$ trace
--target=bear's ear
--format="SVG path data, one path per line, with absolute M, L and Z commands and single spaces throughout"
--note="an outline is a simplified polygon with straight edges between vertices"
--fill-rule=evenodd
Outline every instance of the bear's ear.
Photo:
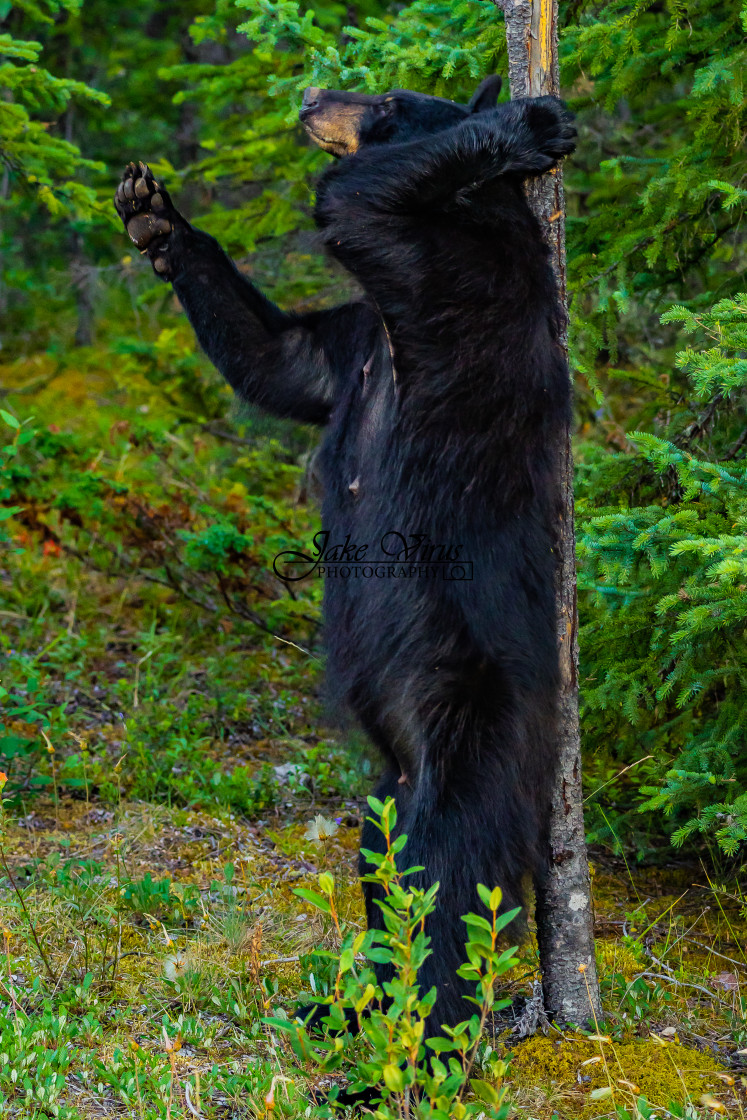
M 498 75 L 492 75 L 482 81 L 475 91 L 470 100 L 467 107 L 472 113 L 494 108 L 502 86 L 502 78 Z

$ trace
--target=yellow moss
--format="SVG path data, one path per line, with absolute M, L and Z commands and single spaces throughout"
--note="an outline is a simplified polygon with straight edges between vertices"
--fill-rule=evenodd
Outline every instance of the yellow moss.
M 0 364 L 0 381 L 8 390 L 15 389 L 26 389 L 35 388 L 48 382 L 50 378 L 54 376 L 59 366 L 57 359 L 47 354 L 36 354 L 20 358 L 13 362 Z
M 704 1092 L 711 1091 L 719 1095 L 724 1086 L 715 1075 L 724 1068 L 709 1055 L 674 1042 L 661 1045 L 651 1038 L 620 1043 L 600 1043 L 578 1038 L 556 1041 L 551 1037 L 534 1037 L 520 1043 L 514 1048 L 508 1081 L 516 1089 L 540 1089 L 549 1095 L 561 1094 L 576 1098 L 572 1113 L 581 1120 L 612 1112 L 614 1104 L 631 1105 L 637 1096 L 644 1096 L 653 1106 L 664 1107 L 673 1101 L 683 1104 L 692 1101 L 696 1103 Z M 602 1100 L 590 1100 L 591 1091 L 607 1086 L 611 1082 L 615 1091 L 613 1097 Z M 603 1050 L 604 1060 L 583 1063 L 601 1056 Z
M 596 951 L 596 960 L 600 978 L 610 977 L 616 974 L 621 974 L 628 980 L 641 971 L 641 963 L 629 947 L 616 940 L 597 940 L 595 945 Z
M 365 911 L 361 887 L 358 879 L 354 878 L 337 882 L 337 902 L 341 918 L 348 922 L 365 924 Z

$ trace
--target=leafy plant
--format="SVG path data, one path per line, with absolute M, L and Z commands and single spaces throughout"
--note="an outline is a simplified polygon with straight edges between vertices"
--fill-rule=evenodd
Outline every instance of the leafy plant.
M 170 878 L 154 879 L 149 872 L 139 879 L 125 879 L 120 888 L 120 895 L 123 906 L 135 913 L 148 918 L 180 924 L 187 915 L 199 905 L 199 892 L 195 888 L 177 889 Z
M 371 818 L 384 838 L 385 852 L 363 852 L 371 869 L 363 878 L 384 894 L 379 904 L 385 928 L 361 933 L 340 928 L 333 876 L 325 871 L 319 877 L 319 891 L 299 887 L 295 893 L 331 918 L 340 938 L 340 952 L 334 955 L 336 974 L 323 1021 L 329 1033 L 322 1041 L 312 1038 L 305 1027 L 275 1017 L 270 1023 L 288 1033 L 297 1057 L 315 1062 L 320 1072 L 345 1071 L 353 1093 L 378 1087 L 382 1096 L 375 1114 L 383 1120 L 407 1115 L 437 1120 L 485 1115 L 500 1120 L 508 1114 L 501 1082 L 507 1071 L 507 1063 L 493 1054 L 482 1055 L 487 1078 L 474 1076 L 483 1029 L 491 1012 L 506 1007 L 511 1001 L 495 1001 L 495 983 L 515 965 L 516 947 L 499 949 L 499 934 L 519 911 L 500 914 L 501 891 L 480 885 L 476 888 L 489 917 L 471 913 L 464 916 L 467 960 L 458 974 L 475 985 L 476 996 L 470 1000 L 478 1008 L 471 1017 L 433 1037 L 426 1037 L 426 1027 L 436 999 L 435 989 L 422 994 L 417 983 L 419 969 L 431 951 L 424 922 L 437 906 L 438 883 L 426 890 L 406 887 L 404 880 L 414 869 L 398 871 L 395 859 L 407 843 L 404 833 L 395 838 L 396 808 L 392 798 L 383 803 L 370 796 Z M 385 965 L 392 978 L 378 982 L 372 964 Z M 359 1035 L 351 1062 L 350 1020 L 357 1024 Z
M 4 503 L 0 507 L 0 545 L 7 545 L 10 539 L 2 524 L 19 512 L 19 507 L 8 504 L 13 494 L 11 483 L 15 476 L 14 463 L 20 448 L 31 441 L 34 435 L 33 430 L 25 426 L 10 412 L 0 408 L 0 419 L 6 432 L 5 439 L 10 438 L 10 442 L 0 446 L 0 502 Z
M 0 677 L 0 762 L 11 777 L 10 793 L 15 787 L 38 788 L 48 783 L 44 775 L 30 773 L 41 755 L 42 743 L 38 728 L 49 728 L 49 722 L 45 701 L 37 675 L 30 666 L 23 688 L 11 689 L 7 673 Z M 19 463 L 19 452 L 33 440 L 35 433 L 28 424 L 23 424 L 10 412 L 0 408 L 0 422 L 7 431 L 11 441 L 0 446 L 0 558 L 21 552 L 6 527 L 10 519 L 21 512 L 21 507 L 12 502 L 19 479 L 28 478 L 28 469 Z
M 22 1109 L 29 1115 L 53 1115 L 62 1120 L 76 1120 L 78 1112 L 65 1104 L 66 1075 L 76 1058 L 79 1024 L 64 1012 L 58 1012 L 48 1000 L 37 1014 L 29 1015 L 16 1008 L 14 1016 L 3 1016 L 0 1022 L 0 1107 L 8 1111 Z

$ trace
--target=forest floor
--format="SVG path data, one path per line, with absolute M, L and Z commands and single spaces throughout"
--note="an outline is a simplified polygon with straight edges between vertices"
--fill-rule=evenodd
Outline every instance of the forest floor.
M 355 928 L 364 922 L 356 869 L 359 833 L 374 767 L 363 746 L 320 723 L 319 586 L 288 596 L 270 574 L 274 554 L 315 532 L 315 513 L 298 503 L 305 435 L 278 444 L 275 431 L 221 421 L 227 404 L 218 387 L 196 392 L 190 354 L 174 331 L 157 346 L 122 358 L 116 375 L 100 373 L 100 358 L 79 351 L 75 365 L 33 359 L 2 368 L 3 407 L 36 434 L 21 446 L 12 422 L 0 444 L 17 443 L 0 502 L 17 507 L 0 560 L 0 760 L 8 773 L 0 843 L 0 1108 L 3 1116 L 30 1118 L 159 1117 L 174 1120 L 313 1115 L 308 1093 L 319 1077 L 291 1051 L 287 1037 L 263 1021 L 328 990 L 329 959 L 340 943 L 333 923 L 293 892 L 333 874 L 340 923 Z M 597 952 L 604 1018 L 593 1030 L 556 1030 L 520 1040 L 508 1021 L 485 1047 L 511 1059 L 504 1081 L 509 1116 L 560 1118 L 744 1115 L 747 1077 L 747 896 L 707 861 L 675 859 L 641 867 L 602 850 L 592 853 Z M 538 973 L 537 951 L 530 937 L 506 983 L 509 996 L 530 995 Z
M 303 1115 L 306 1088 L 316 1082 L 312 1068 L 302 1069 L 284 1040 L 260 1020 L 309 997 L 317 950 L 337 948 L 331 924 L 292 893 L 299 886 L 314 887 L 321 870 L 335 874 L 341 923 L 364 923 L 355 870 L 361 806 L 353 801 L 286 801 L 252 822 L 217 805 L 211 811 L 124 800 L 119 805 L 63 796 L 58 802 L 39 798 L 25 815 L 5 823 L 2 858 L 6 875 L 0 907 L 3 928 L 3 1064 L 0 1081 L 11 1116 L 46 1117 L 45 1105 L 58 1104 L 62 1116 L 230 1117 Z M 550 1030 L 519 1041 L 508 1027 L 490 1042 L 501 1055 L 512 1054 L 506 1082 L 511 1114 L 570 1118 L 615 1115 L 614 1107 L 645 1099 L 658 1115 L 719 1111 L 743 1115 L 747 1034 L 740 998 L 747 982 L 743 903 L 708 883 L 702 867 L 629 874 L 624 864 L 602 859 L 594 864 L 597 953 L 605 1016 L 597 1032 Z M 532 942 L 524 946 L 509 995 L 530 994 L 538 960 Z M 318 811 L 336 815 L 337 832 L 326 840 L 307 839 L 307 824 Z M 268 1111 L 266 1097 L 277 1074 L 291 1078 L 277 1089 L 275 1109 Z

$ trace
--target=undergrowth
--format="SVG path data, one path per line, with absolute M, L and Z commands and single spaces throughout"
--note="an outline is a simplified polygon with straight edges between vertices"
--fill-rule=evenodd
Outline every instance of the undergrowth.
M 275 552 L 309 540 L 318 527 L 318 513 L 302 501 L 311 435 L 301 428 L 280 429 L 251 416 L 227 419 L 227 397 L 178 331 L 134 350 L 79 351 L 60 360 L 22 359 L 1 368 L 6 393 L 0 425 L 0 760 L 4 815 L 0 873 L 0 1109 L 11 1118 L 130 1116 L 135 1120 L 325 1115 L 338 1089 L 358 1083 L 383 1086 L 380 1116 L 530 1115 L 539 1118 L 698 1116 L 724 1108 L 739 1115 L 745 1052 L 746 901 L 733 879 L 690 864 L 668 872 L 636 870 L 600 849 L 594 882 L 604 1018 L 596 1030 L 519 1037 L 516 1017 L 538 974 L 533 941 L 512 956 L 493 944 L 490 906 L 464 927 L 473 981 L 483 983 L 478 1017 L 429 1048 L 423 1025 L 431 996 L 415 989 L 417 963 L 428 950 L 421 919 L 438 898 L 417 895 L 392 861 L 371 869 L 389 883 L 391 943 L 367 937 L 355 865 L 359 830 L 374 770 L 361 743 L 324 725 L 319 586 L 309 581 L 291 595 L 271 574 Z M 295 1008 L 314 999 L 328 1000 L 331 1027 L 341 1027 L 344 1009 L 359 1007 L 362 1031 L 317 1037 L 292 1024 Z M 396 989 L 383 992 L 370 967 L 380 953 L 391 953 L 399 972 Z

